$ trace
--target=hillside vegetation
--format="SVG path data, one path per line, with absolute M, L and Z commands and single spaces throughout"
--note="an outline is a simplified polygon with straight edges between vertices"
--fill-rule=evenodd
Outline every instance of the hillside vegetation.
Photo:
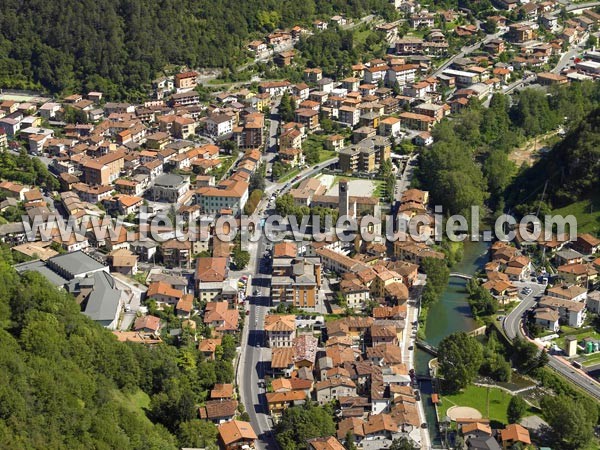
M 151 0 L 66 0 L 61 2 L 42 0 L 3 0 L 0 4 L 0 87 L 33 88 L 42 87 L 52 92 L 65 92 L 101 90 L 111 98 L 132 97 L 167 64 L 186 65 L 192 67 L 233 67 L 245 58 L 243 47 L 250 38 L 261 37 L 279 27 L 301 24 L 310 25 L 312 18 L 327 19 L 335 14 L 346 14 L 350 17 L 359 17 L 375 11 L 382 14 L 394 9 L 387 0 L 307 0 L 299 2 L 291 0 L 165 0 L 158 2 Z
M 510 202 L 516 204 L 519 200 L 523 203 L 521 207 L 523 214 L 527 209 L 534 210 L 541 204 L 541 213 L 553 212 L 561 215 L 573 214 L 579 219 L 582 227 L 580 231 L 589 231 L 596 232 L 600 229 L 598 192 L 600 192 L 600 107 L 592 111 L 586 116 L 546 155 L 532 167 L 521 171 L 509 192 Z M 546 190 L 543 199 L 541 198 L 545 184 Z
M 0 448 L 31 449 L 174 449 L 182 447 L 198 447 L 215 448 L 216 430 L 213 424 L 196 419 L 198 406 L 207 396 L 207 391 L 217 382 L 232 382 L 233 374 L 230 359 L 235 353 L 235 343 L 224 345 L 217 361 L 204 361 L 193 341 L 184 339 L 179 347 L 164 344 L 149 348 L 142 345 L 118 342 L 114 335 L 84 316 L 72 296 L 51 286 L 40 274 L 32 273 L 20 277 L 9 264 L 11 260 L 10 250 L 0 247 L 0 398 Z

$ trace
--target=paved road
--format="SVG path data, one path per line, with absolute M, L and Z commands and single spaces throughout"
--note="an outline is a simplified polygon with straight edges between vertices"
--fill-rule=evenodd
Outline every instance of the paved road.
M 569 4 L 565 9 L 569 12 L 586 9 L 592 8 L 598 6 L 600 6 L 600 2 L 590 2 L 586 3 L 579 3 Z
M 515 339 L 517 336 L 521 336 L 521 332 L 520 328 L 521 320 L 526 311 L 535 305 L 536 301 L 535 297 L 544 292 L 546 286 L 536 283 L 518 283 L 514 282 L 515 286 L 521 289 L 526 286 L 532 288 L 532 293 L 528 295 L 524 296 L 520 294 L 521 298 L 521 302 L 503 319 L 503 327 L 507 336 L 511 339 Z
M 269 416 L 263 389 L 259 387 L 259 381 L 264 379 L 268 359 L 264 356 L 270 351 L 264 347 L 264 319 L 269 309 L 270 287 L 270 276 L 260 275 L 261 257 L 265 251 L 266 239 L 262 237 L 251 250 L 251 254 L 255 255 L 253 270 L 254 274 L 252 278 L 253 290 L 258 290 L 258 295 L 250 297 L 248 307 L 249 313 L 246 317 L 241 342 L 241 352 L 237 377 L 237 383 L 239 387 L 241 399 L 249 415 L 251 424 L 259 438 L 256 444 L 258 450 L 269 449 L 276 449 L 277 445 L 271 430 L 271 420 Z
M 578 45 L 571 48 L 566 52 L 562 55 L 559 61 L 555 67 L 550 71 L 556 73 L 561 73 L 564 68 L 568 66 L 572 62 L 572 58 L 575 58 L 577 54 L 583 51 L 586 42 L 590 34 L 586 33 Z
M 600 384 L 584 372 L 575 368 L 566 360 L 560 356 L 552 355 L 548 355 L 549 359 L 548 366 L 572 383 L 576 385 L 600 401 Z M 521 327 L 521 323 L 524 313 L 529 309 L 535 305 L 535 295 L 538 295 L 534 292 L 523 299 L 521 303 L 510 312 L 503 321 L 503 328 L 508 338 L 513 339 L 517 337 L 524 339 L 529 339 L 523 332 Z M 539 293 L 543 292 L 543 286 L 537 284 Z
M 448 68 L 456 59 L 462 58 L 474 51 L 478 49 L 492 40 L 500 37 L 505 34 L 505 30 L 494 34 L 488 35 L 483 39 L 468 47 L 463 47 L 460 52 L 454 55 L 434 72 L 430 75 L 433 77 L 439 76 L 442 72 Z
M 426 280 L 424 275 L 419 275 L 417 280 L 411 290 L 409 300 L 407 304 L 407 314 L 405 331 L 403 334 L 403 339 L 401 343 L 403 363 L 405 364 L 407 369 L 414 369 L 416 341 L 416 337 L 418 326 L 418 305 Z M 431 441 L 429 433 L 429 429 L 420 428 L 420 432 L 421 442 L 420 440 L 421 449 L 427 450 L 431 448 Z M 424 410 L 423 402 L 424 396 L 421 401 L 417 402 L 421 423 L 427 422 Z
M 395 200 L 400 201 L 403 194 L 409 187 L 413 176 L 414 169 L 416 166 L 412 163 L 419 157 L 415 154 L 410 157 L 406 162 L 406 165 L 400 177 L 398 177 L 395 187 Z

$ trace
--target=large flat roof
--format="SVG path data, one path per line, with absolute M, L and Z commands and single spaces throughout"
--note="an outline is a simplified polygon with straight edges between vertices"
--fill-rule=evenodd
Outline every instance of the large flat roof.
M 78 251 L 70 253 L 56 256 L 48 260 L 49 263 L 58 267 L 70 274 L 74 276 L 90 272 L 101 270 L 106 267 L 88 255 L 81 251 Z
M 38 272 L 50 281 L 53 285 L 58 286 L 64 286 L 68 281 L 47 267 L 45 262 L 38 260 L 36 261 L 28 262 L 16 265 L 15 268 L 17 272 L 21 274 L 30 271 Z

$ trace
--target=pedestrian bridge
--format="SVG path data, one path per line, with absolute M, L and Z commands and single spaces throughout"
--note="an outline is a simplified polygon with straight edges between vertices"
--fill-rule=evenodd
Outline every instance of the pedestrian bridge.
M 418 347 L 432 355 L 437 357 L 438 353 L 437 348 L 434 346 L 420 339 L 417 339 L 416 342 L 417 347 Z
M 452 277 L 459 278 L 467 280 L 470 280 L 474 277 L 472 276 L 467 274 L 455 272 L 451 272 L 449 276 Z

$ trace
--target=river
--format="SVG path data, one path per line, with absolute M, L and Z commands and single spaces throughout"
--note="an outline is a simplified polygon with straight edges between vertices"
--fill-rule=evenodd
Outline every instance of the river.
M 450 277 L 450 281 L 439 301 L 430 307 L 426 324 L 426 341 L 437 346 L 442 339 L 453 332 L 464 331 L 471 331 L 479 326 L 472 317 L 465 292 L 467 280 Z M 463 260 L 450 269 L 455 272 L 473 275 L 484 266 L 488 259 L 488 243 L 480 242 L 465 242 Z M 426 415 L 433 444 L 440 444 L 437 428 L 435 410 L 431 402 L 431 383 L 424 382 L 420 385 Z M 428 364 L 432 356 L 418 349 L 415 354 L 416 370 L 418 374 L 428 374 Z

